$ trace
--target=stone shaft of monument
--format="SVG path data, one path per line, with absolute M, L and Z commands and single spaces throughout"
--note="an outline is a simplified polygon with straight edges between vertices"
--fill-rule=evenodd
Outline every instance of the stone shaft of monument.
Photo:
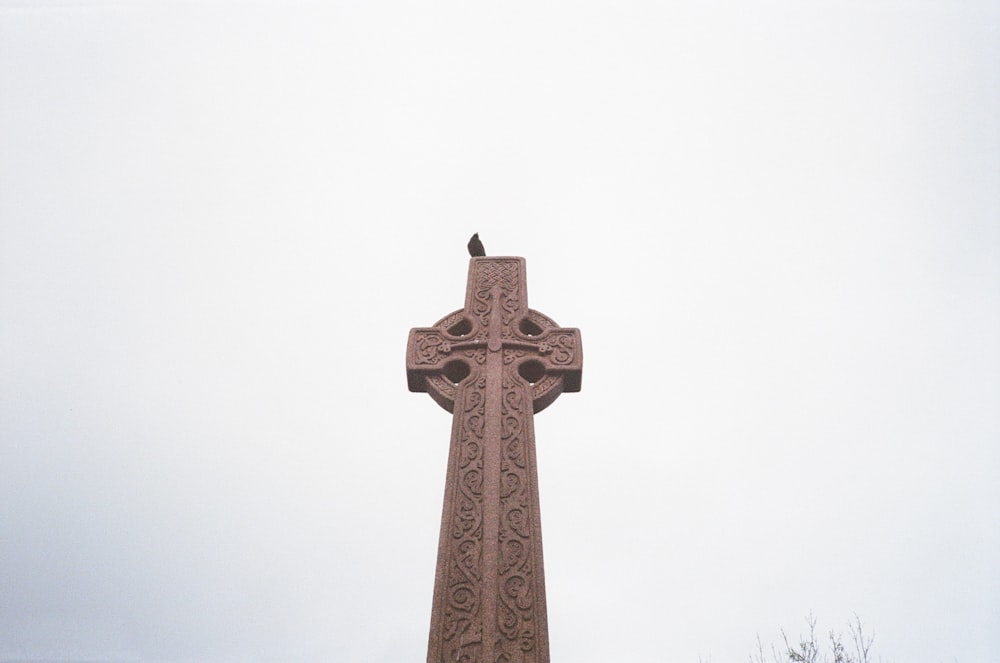
M 432 327 L 411 329 L 407 350 L 407 376 L 410 391 L 426 391 L 444 408 L 454 413 L 438 554 L 427 661 L 433 663 L 548 663 L 549 657 L 541 533 L 532 414 L 551 404 L 563 391 L 580 391 L 582 369 L 582 348 L 579 330 L 559 327 L 553 320 L 528 308 L 524 258 L 516 257 L 477 257 L 470 260 L 465 307 L 448 315 Z

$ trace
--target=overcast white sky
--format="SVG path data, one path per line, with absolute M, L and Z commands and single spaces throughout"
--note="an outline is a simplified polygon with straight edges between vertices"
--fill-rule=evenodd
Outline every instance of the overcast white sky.
M 855 612 L 871 627 L 885 662 L 996 662 L 1000 644 L 1000 2 L 234 2 L 0 1 L 0 660 L 193 662 L 284 661 L 407 663 L 425 659 L 450 417 L 425 395 L 406 391 L 404 352 L 409 328 L 428 325 L 463 304 L 469 234 L 479 230 L 490 254 L 526 257 L 531 306 L 582 332 L 586 356 L 582 393 L 564 395 L 536 419 L 552 663 L 745 662 L 759 632 L 765 643 L 799 633 L 810 610 L 822 631 L 842 630 Z

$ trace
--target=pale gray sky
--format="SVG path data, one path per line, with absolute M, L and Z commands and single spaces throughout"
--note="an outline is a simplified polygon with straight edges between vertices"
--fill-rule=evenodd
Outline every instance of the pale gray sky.
M 526 257 L 531 306 L 582 332 L 586 356 L 582 393 L 566 395 L 535 419 L 553 663 L 745 662 L 758 633 L 765 642 L 800 631 L 810 610 L 823 630 L 843 630 L 854 612 L 873 628 L 885 662 L 995 662 L 1000 634 L 1000 3 L 994 2 L 222 2 L 0 1 L 0 661 L 32 659 L 169 662 L 306 661 L 408 663 L 425 657 L 450 419 L 427 395 L 407 393 L 403 353 L 409 328 L 428 325 L 463 304 L 467 237 L 479 230 L 490 254 Z

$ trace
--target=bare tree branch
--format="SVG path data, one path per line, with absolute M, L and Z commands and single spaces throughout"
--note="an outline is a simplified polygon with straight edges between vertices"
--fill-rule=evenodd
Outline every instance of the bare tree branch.
M 799 635 L 797 644 L 793 645 L 787 633 L 782 629 L 780 633 L 782 638 L 783 647 L 770 646 L 772 663 L 875 663 L 873 651 L 874 631 L 867 635 L 860 618 L 855 612 L 853 621 L 848 622 L 850 640 L 846 646 L 843 634 L 831 629 L 828 634 L 829 640 L 829 654 L 822 650 L 816 636 L 817 620 L 811 612 L 806 618 L 809 629 L 805 636 Z M 764 646 L 758 633 L 756 640 L 756 647 L 749 657 L 749 663 L 767 663 Z M 852 643 L 854 652 L 848 650 Z
M 850 631 L 855 647 L 858 658 L 858 663 L 873 663 L 870 655 L 874 637 L 874 629 L 871 633 L 871 635 L 866 638 L 860 617 L 855 612 L 854 617 L 854 622 L 849 624 Z

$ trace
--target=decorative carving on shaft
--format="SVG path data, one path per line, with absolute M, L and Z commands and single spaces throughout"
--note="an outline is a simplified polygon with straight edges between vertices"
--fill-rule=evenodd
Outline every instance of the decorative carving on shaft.
M 510 334 L 510 322 L 520 309 L 520 299 L 519 286 L 523 261 L 515 258 L 500 258 L 487 260 L 471 261 L 473 273 L 471 279 L 475 283 L 471 312 L 485 328 L 489 325 L 493 303 L 490 293 L 498 286 L 502 294 L 501 313 L 502 335 L 507 338 Z
M 461 409 L 455 415 L 462 418 L 458 432 L 459 452 L 456 459 L 457 484 L 450 507 L 451 529 L 445 582 L 447 603 L 441 621 L 440 641 L 448 654 L 447 661 L 481 662 L 482 640 L 482 573 L 483 531 L 482 527 L 483 507 L 483 462 L 485 411 L 485 377 L 478 377 L 462 389 Z
M 525 420 L 530 414 L 526 408 L 530 407 L 530 389 L 508 363 L 504 370 L 501 409 L 501 449 L 499 559 L 497 588 L 499 609 L 497 616 L 500 638 L 497 648 L 497 661 L 522 661 L 536 649 L 536 634 L 535 595 L 533 567 L 536 561 L 532 534 L 538 525 L 533 522 L 537 507 L 533 502 L 530 488 L 537 476 L 529 461 L 529 446 L 534 444 Z M 536 660 L 534 655 L 526 660 Z

